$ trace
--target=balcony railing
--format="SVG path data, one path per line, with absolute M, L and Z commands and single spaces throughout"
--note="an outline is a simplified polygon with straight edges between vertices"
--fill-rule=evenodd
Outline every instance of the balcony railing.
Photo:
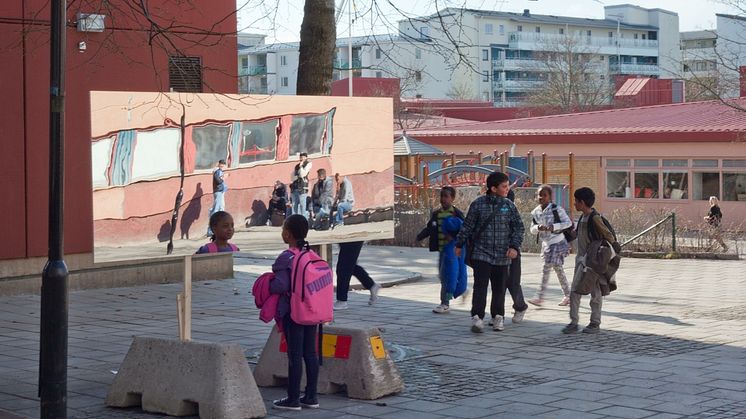
M 268 72 L 266 66 L 250 66 L 248 67 L 244 67 L 240 68 L 239 73 L 240 76 L 251 76 L 264 75 Z
M 516 69 L 521 70 L 541 70 L 546 68 L 543 60 L 535 59 L 504 58 L 493 60 L 493 68 L 501 70 L 512 70 Z
M 342 70 L 349 69 L 348 61 L 346 60 L 336 59 L 333 61 L 333 65 L 334 69 L 338 70 Z M 361 60 L 359 59 L 353 59 L 352 62 L 352 68 L 354 69 L 358 69 L 362 68 Z
M 517 80 L 495 80 L 493 84 L 494 88 L 498 89 L 511 90 L 529 90 L 538 89 L 545 85 L 547 81 L 539 80 Z
M 660 75 L 660 69 L 658 65 L 652 64 L 626 64 L 622 63 L 621 67 L 617 64 L 610 64 L 610 72 L 614 74 L 629 74 L 652 75 Z
M 563 45 L 569 38 L 580 47 L 582 45 L 599 48 L 612 46 L 616 48 L 617 44 L 621 48 L 635 48 L 658 49 L 658 40 L 636 39 L 609 37 L 582 36 L 584 35 L 549 34 L 532 32 L 511 32 L 509 38 L 509 46 L 512 48 L 517 48 L 519 43 L 532 43 L 544 48 L 554 45 Z

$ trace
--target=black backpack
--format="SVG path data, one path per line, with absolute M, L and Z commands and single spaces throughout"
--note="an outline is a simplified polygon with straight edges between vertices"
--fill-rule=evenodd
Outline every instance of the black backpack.
M 577 237 L 575 224 L 573 220 L 571 219 L 572 226 L 562 230 L 561 231 L 565 238 L 568 243 L 574 241 Z M 557 208 L 558 208 L 556 204 L 552 203 L 553 207 L 552 206 L 552 211 L 555 223 L 559 223 L 561 222 L 559 214 Z
M 589 237 L 591 241 L 598 240 L 602 238 L 596 230 L 594 223 L 592 221 L 595 216 L 599 216 L 602 220 L 604 224 L 611 233 L 614 239 L 614 242 L 617 242 L 617 236 L 613 227 L 608 220 L 594 209 L 591 213 L 587 223 Z

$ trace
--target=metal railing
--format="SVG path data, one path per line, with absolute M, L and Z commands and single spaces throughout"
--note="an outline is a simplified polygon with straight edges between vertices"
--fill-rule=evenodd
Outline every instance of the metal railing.
M 654 229 L 670 220 L 672 225 L 671 235 L 672 239 L 671 244 L 672 250 L 675 254 L 677 248 L 676 241 L 676 213 L 672 213 L 656 223 L 622 243 L 621 244 L 621 248 L 632 242 L 638 239 L 648 233 Z

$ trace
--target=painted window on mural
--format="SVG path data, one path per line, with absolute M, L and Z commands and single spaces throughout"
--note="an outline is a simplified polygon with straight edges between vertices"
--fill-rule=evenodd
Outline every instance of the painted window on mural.
M 200 170 L 213 169 L 219 160 L 228 160 L 230 126 L 226 125 L 211 124 L 207 125 L 194 127 L 192 135 L 193 141 L 196 148 L 195 163 L 195 170 Z
M 293 116 L 290 134 L 290 155 L 293 156 L 301 152 L 305 152 L 309 154 L 320 153 L 326 125 L 326 114 L 321 115 L 297 116 Z
M 267 121 L 258 123 L 246 122 L 241 122 L 241 141 L 239 155 L 239 164 L 246 164 L 261 161 L 274 160 L 276 155 L 276 142 L 277 138 L 276 133 L 279 122 L 278 118 Z
M 692 172 L 692 198 L 696 200 L 708 200 L 710 196 L 719 196 L 720 184 L 720 172 Z M 715 160 L 716 164 L 717 160 Z
M 110 164 L 112 144 L 113 144 L 114 138 L 105 138 L 92 143 L 92 179 L 93 187 L 105 187 L 109 186 L 109 180 L 108 171 Z
M 133 153 L 131 181 L 158 178 L 179 171 L 179 162 L 180 130 L 176 128 L 170 128 L 151 131 L 143 131 L 137 133 L 137 142 Z

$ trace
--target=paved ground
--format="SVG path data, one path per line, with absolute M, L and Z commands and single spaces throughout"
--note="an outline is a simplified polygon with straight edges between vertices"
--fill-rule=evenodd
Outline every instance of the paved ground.
M 437 316 L 429 311 L 437 302 L 438 285 L 435 280 L 434 256 L 423 249 L 365 247 L 363 264 L 375 268 L 375 275 L 393 277 L 421 271 L 424 280 L 383 289 L 378 304 L 369 308 L 365 291 L 351 293 L 350 310 L 338 312 L 336 323 L 382 326 L 387 347 L 395 357 L 407 387 L 402 394 L 371 402 L 352 400 L 341 395 L 321 396 L 321 410 L 279 414 L 270 410 L 275 417 L 341 417 L 422 418 L 457 417 L 640 418 L 712 417 L 719 418 L 746 417 L 746 303 L 744 297 L 746 261 L 653 260 L 625 259 L 617 279 L 621 289 L 606 300 L 601 335 L 562 335 L 559 330 L 567 321 L 566 309 L 555 305 L 560 299 L 559 286 L 553 278 L 546 308 L 529 310 L 524 323 L 515 326 L 508 321 L 504 332 L 470 333 L 468 307 L 455 303 L 453 313 Z M 80 418 L 127 417 L 147 418 L 158 417 L 135 409 L 107 409 L 102 401 L 134 335 L 176 336 L 177 326 L 174 299 L 180 285 L 168 284 L 70 293 L 69 366 L 69 416 Z M 270 329 L 259 321 L 248 292 L 259 259 L 237 259 L 237 278 L 194 284 L 193 335 L 198 340 L 238 343 L 245 348 L 249 362 L 255 362 Z M 29 417 L 39 417 L 37 391 L 39 300 L 37 296 L 0 297 L 0 409 Z M 524 254 L 524 287 L 529 296 L 537 286 L 541 267 L 537 256 Z M 282 388 L 260 389 L 266 403 L 285 394 Z M 583 299 L 581 321 L 588 320 L 587 298 Z

